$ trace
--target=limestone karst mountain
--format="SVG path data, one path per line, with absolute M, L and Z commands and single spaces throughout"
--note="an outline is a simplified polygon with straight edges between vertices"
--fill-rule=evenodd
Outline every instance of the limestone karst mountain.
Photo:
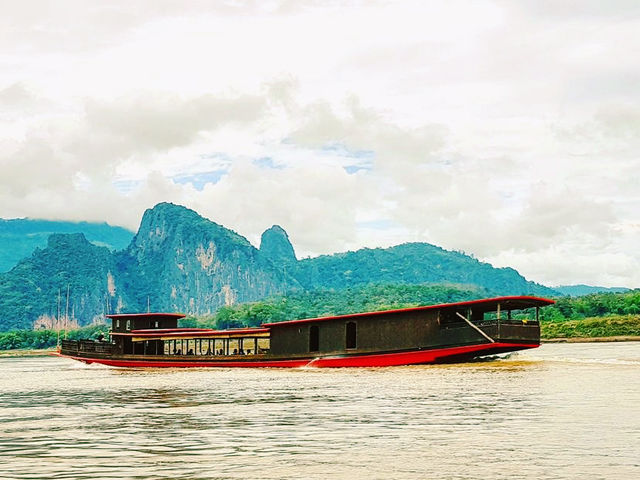
M 298 286 L 296 281 L 288 277 L 244 237 L 224 227 L 202 217 L 192 210 L 171 204 L 165 203 L 145 212 L 139 230 L 126 251 L 117 254 L 119 269 L 132 302 L 128 307 L 134 310 L 145 310 L 148 304 L 156 311 L 181 311 L 198 315 L 212 313 L 222 306 L 257 300 Z
M 138 231 L 127 248 L 116 252 L 91 244 L 82 234 L 52 235 L 45 249 L 38 249 L 8 272 L 0 274 L 0 330 L 47 325 L 47 318 L 56 318 L 61 304 L 61 316 L 67 312 L 67 290 L 69 294 L 69 315 L 82 326 L 113 312 L 178 311 L 195 315 L 211 314 L 223 306 L 259 300 L 271 296 L 297 290 L 329 289 L 336 290 L 367 284 L 430 284 L 475 285 L 494 295 L 519 294 L 553 295 L 554 290 L 528 281 L 511 268 L 496 268 L 459 252 L 453 252 L 425 243 L 410 243 L 384 249 L 367 249 L 298 260 L 285 230 L 275 225 L 263 233 L 259 250 L 242 236 L 184 207 L 162 202 L 145 212 Z

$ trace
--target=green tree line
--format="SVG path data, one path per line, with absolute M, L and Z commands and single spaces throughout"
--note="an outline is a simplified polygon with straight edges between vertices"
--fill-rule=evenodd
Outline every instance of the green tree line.
M 36 330 L 13 330 L 6 332 L 0 332 L 0 350 L 25 349 L 45 349 L 55 347 L 58 339 L 58 332 L 54 330 L 44 329 Z M 101 333 L 105 336 L 108 332 L 109 328 L 105 323 L 67 331 L 60 331 L 60 338 L 65 338 L 73 340 L 84 339 L 95 339 Z
M 542 320 L 552 322 L 563 322 L 569 320 L 579 320 L 587 318 L 612 316 L 615 315 L 640 315 L 640 289 L 620 293 L 603 293 L 591 294 L 579 297 L 560 297 L 555 299 L 556 303 L 552 306 L 542 309 Z

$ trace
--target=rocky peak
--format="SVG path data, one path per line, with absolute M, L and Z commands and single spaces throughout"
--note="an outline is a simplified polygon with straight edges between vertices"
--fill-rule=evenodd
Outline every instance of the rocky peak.
M 79 233 L 61 234 L 57 233 L 49 236 L 47 243 L 47 248 L 61 248 L 65 249 L 82 248 L 82 247 L 86 248 L 90 246 L 90 244 L 86 238 L 83 233 Z
M 283 265 L 297 261 L 294 249 L 285 230 L 276 224 L 263 233 L 261 237 L 260 250 L 262 254 L 276 265 Z
M 169 203 L 161 203 L 145 212 L 139 230 L 120 263 L 123 267 L 123 277 L 132 280 L 128 286 L 135 308 L 142 309 L 148 301 L 156 310 L 179 311 L 195 314 L 210 314 L 221 306 L 241 302 L 252 301 L 284 291 L 288 285 L 285 275 L 256 249 L 247 239 L 237 233 L 201 216 L 193 210 Z
M 182 206 L 165 202 L 145 211 L 138 231 L 130 248 L 157 249 L 167 243 L 176 244 L 184 242 L 188 245 L 213 242 L 224 250 L 238 248 L 253 249 L 249 241 L 240 235 L 212 221 L 201 216 L 197 212 Z

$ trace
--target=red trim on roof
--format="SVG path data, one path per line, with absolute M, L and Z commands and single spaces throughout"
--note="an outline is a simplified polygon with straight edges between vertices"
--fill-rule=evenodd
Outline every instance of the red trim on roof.
M 125 333 L 115 332 L 110 333 L 113 336 L 138 337 L 146 338 L 145 337 L 153 338 L 151 337 L 184 337 L 217 336 L 239 334 L 266 333 L 270 331 L 269 328 L 250 328 L 221 330 L 188 328 L 190 329 L 159 329 L 137 330 Z
M 186 314 L 178 313 L 134 313 L 130 314 L 114 314 L 104 315 L 108 318 L 113 319 L 142 318 L 155 318 L 159 317 L 170 318 L 175 318 L 177 319 L 186 317 Z
M 452 303 L 390 310 L 348 314 L 344 315 L 299 319 L 273 323 L 264 323 L 261 327 L 269 327 L 296 324 L 339 319 L 357 318 L 361 317 L 400 313 L 415 312 L 455 307 L 461 307 L 479 305 L 503 304 L 508 302 L 519 303 L 514 309 L 528 308 L 538 306 L 547 306 L 556 302 L 553 300 L 540 297 L 526 296 L 507 296 Z

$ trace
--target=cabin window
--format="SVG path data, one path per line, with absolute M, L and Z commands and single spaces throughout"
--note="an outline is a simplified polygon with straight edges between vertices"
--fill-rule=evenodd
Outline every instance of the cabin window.
M 154 321 L 154 328 L 159 328 L 159 321 Z
M 309 351 L 311 352 L 315 352 L 319 351 L 319 327 L 316 325 L 314 325 L 310 327 L 309 332 Z
M 120 327 L 120 321 L 118 318 L 116 321 L 116 328 L 119 329 Z
M 446 309 L 438 311 L 438 322 L 440 326 L 446 328 L 450 327 L 454 327 L 465 321 L 454 311 L 456 310 Z M 461 311 L 457 312 L 464 316 L 467 312 Z
M 357 345 L 357 327 L 355 322 L 347 322 L 346 327 L 346 349 L 355 349 Z
M 128 332 L 131 328 L 131 322 L 132 321 L 128 320 L 126 322 L 126 329 Z

